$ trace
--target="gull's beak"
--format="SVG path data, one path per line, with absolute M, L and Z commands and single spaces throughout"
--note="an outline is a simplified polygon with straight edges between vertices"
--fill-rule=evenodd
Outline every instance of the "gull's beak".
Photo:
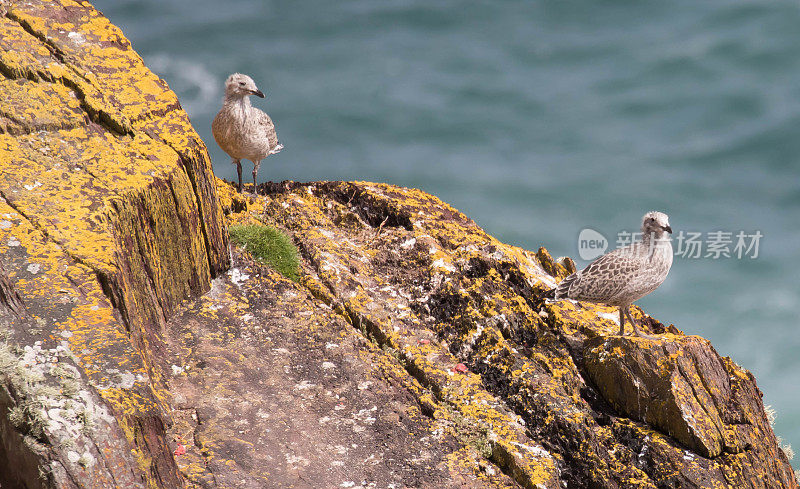
M 254 91 L 252 91 L 252 94 L 257 96 L 261 98 L 265 98 L 265 94 L 261 91 L 257 89 Z
M 664 229 L 664 230 L 671 234 L 673 233 L 672 227 L 668 225 L 662 228 Z

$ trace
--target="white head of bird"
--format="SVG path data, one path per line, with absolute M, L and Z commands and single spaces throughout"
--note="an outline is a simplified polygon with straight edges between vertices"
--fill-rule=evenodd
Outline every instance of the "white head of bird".
M 253 95 L 264 98 L 265 94 L 260 90 L 258 88 L 252 78 L 246 75 L 238 73 L 234 73 L 228 77 L 225 83 L 225 94 L 226 98 L 241 98 Z
M 643 217 L 641 230 L 643 235 L 646 239 L 652 236 L 658 239 L 662 238 L 665 232 L 668 233 L 672 233 L 672 229 L 669 223 L 669 219 L 667 215 L 661 212 L 655 211 L 651 211 L 646 214 Z

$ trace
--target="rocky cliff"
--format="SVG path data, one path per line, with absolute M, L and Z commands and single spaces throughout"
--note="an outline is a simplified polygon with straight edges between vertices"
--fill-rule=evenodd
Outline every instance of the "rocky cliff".
M 86 2 L 55 1 L 0 2 L 0 291 L 0 369 L 5 387 L 0 392 L 0 485 L 4 487 L 98 487 L 179 486 L 180 476 L 164 437 L 169 410 L 167 385 L 151 354 L 166 321 L 183 300 L 209 290 L 212 278 L 228 268 L 227 235 L 205 146 L 193 130 L 174 93 L 146 68 L 120 31 Z
M 86 2 L 35 0 L 0 4 L 0 292 L 0 487 L 270 487 L 797 488 L 793 472 L 770 427 L 754 377 L 701 339 L 664 326 L 637 309 L 633 313 L 658 340 L 620 337 L 613 309 L 574 302 L 539 304 L 533 298 L 571 271 L 571 260 L 554 261 L 544 249 L 533 253 L 498 242 L 452 207 L 423 192 L 381 184 L 332 182 L 267 184 L 258 200 L 244 197 L 213 177 L 206 150 L 168 86 L 148 70 L 119 31 Z M 301 249 L 301 280 L 290 281 L 227 244 L 227 223 L 263 223 L 283 229 Z

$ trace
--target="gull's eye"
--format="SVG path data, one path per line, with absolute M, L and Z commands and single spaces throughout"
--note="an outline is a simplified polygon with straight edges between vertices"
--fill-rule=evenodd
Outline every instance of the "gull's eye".
M 239 86 L 243 87 L 245 86 L 245 82 L 241 81 L 239 82 Z

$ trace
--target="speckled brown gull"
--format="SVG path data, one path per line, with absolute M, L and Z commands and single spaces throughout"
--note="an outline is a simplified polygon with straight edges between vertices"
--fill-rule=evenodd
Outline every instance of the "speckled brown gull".
M 629 311 L 629 305 L 658 288 L 668 275 L 673 259 L 673 250 L 668 233 L 672 233 L 667 214 L 651 211 L 644 215 L 641 229 L 642 239 L 625 247 L 616 249 L 600 257 L 591 263 L 584 269 L 568 276 L 554 289 L 543 294 L 557 300 L 570 299 L 605 304 L 619 307 L 620 335 L 624 335 L 625 316 L 630 320 L 635 334 L 644 336 L 639 330 Z
M 250 104 L 250 94 L 265 98 L 264 93 L 258 89 L 251 77 L 235 72 L 225 81 L 225 94 L 222 108 L 215 117 L 212 123 L 212 133 L 219 146 L 230 156 L 237 167 L 238 181 L 238 190 L 242 192 L 242 172 L 241 159 L 251 160 L 254 165 L 253 173 L 254 193 L 257 193 L 257 174 L 261 160 L 270 155 L 278 153 L 283 149 L 283 145 L 279 143 L 273 122 L 268 115 Z

